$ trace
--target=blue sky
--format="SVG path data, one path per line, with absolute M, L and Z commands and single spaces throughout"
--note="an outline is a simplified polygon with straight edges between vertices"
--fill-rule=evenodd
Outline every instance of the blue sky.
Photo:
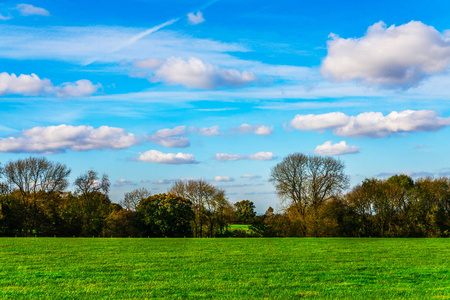
M 90 168 L 108 174 L 113 184 L 110 195 L 113 201 L 120 201 L 124 193 L 138 187 L 144 187 L 155 193 L 165 192 L 176 179 L 203 178 L 225 189 L 231 202 L 249 198 L 261 213 L 270 206 L 281 207 L 269 179 L 270 169 L 291 153 L 332 155 L 344 161 L 353 186 L 367 177 L 384 177 L 403 172 L 414 177 L 450 175 L 449 143 L 450 111 L 448 88 L 450 84 L 450 3 L 442 1 L 392 1 L 140 1 L 40 1 L 0 3 L 0 159 L 1 163 L 34 155 L 65 163 L 72 168 L 71 181 Z

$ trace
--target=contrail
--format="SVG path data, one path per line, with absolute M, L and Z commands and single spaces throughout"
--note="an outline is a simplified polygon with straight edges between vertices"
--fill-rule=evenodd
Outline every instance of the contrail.
M 122 45 L 112 51 L 114 52 L 118 51 L 125 47 L 129 46 L 133 44 L 142 38 L 159 30 L 176 22 L 181 18 L 176 18 L 151 28 L 147 30 L 132 37 Z
M 157 31 L 178 21 L 181 18 L 175 18 L 161 24 L 153 27 L 145 31 L 135 35 L 121 45 L 107 52 L 110 54 L 118 51 L 124 48 L 133 44 L 144 37 Z M 84 63 L 84 66 L 87 66 L 93 63 L 99 59 L 101 57 L 96 57 Z
M 124 48 L 132 45 L 136 42 L 144 37 L 149 35 L 157 31 L 178 21 L 182 17 L 178 17 L 165 22 L 159 25 L 153 27 L 145 31 L 135 35 L 128 40 L 124 43 L 116 48 L 112 49 L 113 50 L 106 52 L 109 54 L 119 51 Z M 219 1 L 220 0 L 212 0 L 200 7 L 198 10 L 201 10 L 206 8 Z M 83 66 L 87 66 L 97 61 L 100 57 L 99 56 L 87 61 Z
M 220 1 L 218 0 L 214 0 L 210 1 L 204 5 L 199 8 L 199 10 L 204 9 L 210 6 L 216 2 Z

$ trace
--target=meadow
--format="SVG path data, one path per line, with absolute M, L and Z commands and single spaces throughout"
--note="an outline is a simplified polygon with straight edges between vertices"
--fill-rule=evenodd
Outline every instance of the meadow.
M 175 239 L 163 238 L 159 239 L 105 238 L 0 238 L 0 299 L 71 299 L 75 298 L 104 299 L 143 299 L 147 298 L 192 299 L 216 298 L 237 299 L 293 299 L 298 298 L 363 299 L 450 299 L 450 239 L 296 238 L 251 238 Z

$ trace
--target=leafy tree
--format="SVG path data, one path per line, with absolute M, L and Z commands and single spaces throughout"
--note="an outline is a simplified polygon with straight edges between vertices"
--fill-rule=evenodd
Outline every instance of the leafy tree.
M 113 207 L 111 213 L 107 216 L 105 221 L 105 225 L 103 229 L 102 236 L 109 237 L 139 237 L 140 233 L 138 229 L 135 225 L 136 213 L 135 211 Z
M 234 204 L 236 212 L 236 216 L 239 222 L 249 223 L 255 216 L 256 215 L 255 206 L 253 202 L 248 200 L 241 200 L 243 201 L 239 201 Z
M 22 220 L 21 234 L 25 235 L 48 234 L 53 231 L 46 227 L 48 224 L 48 217 L 52 218 L 56 217 L 53 209 L 52 216 L 48 216 L 44 210 L 50 206 L 55 206 L 51 203 L 47 203 L 47 200 L 51 202 L 60 196 L 59 195 L 68 185 L 67 178 L 71 171 L 66 165 L 59 163 L 52 162 L 43 157 L 31 157 L 8 162 L 2 169 L 1 172 L 6 181 L 2 186 L 2 193 L 4 194 L 11 190 L 18 191 L 9 195 L 14 198 L 9 198 L 10 203 L 9 207 L 16 207 L 20 206 L 24 209 L 20 213 L 16 213 L 18 218 Z M 13 204 L 14 201 L 20 201 L 20 204 Z
M 218 209 L 224 207 L 223 201 L 226 201 L 224 191 L 218 188 L 202 179 L 198 180 L 179 181 L 175 182 L 169 190 L 169 192 L 188 199 L 192 202 L 192 210 L 194 213 L 193 225 L 194 231 L 194 237 L 203 237 L 204 233 L 203 229 L 204 225 L 209 225 L 209 229 L 205 232 L 211 236 L 213 235 L 214 229 L 214 223 L 218 213 Z
M 170 193 L 168 194 L 159 194 L 151 196 L 141 201 L 137 209 L 137 217 L 140 229 L 143 235 L 143 236 L 164 237 L 177 237 L 192 236 L 191 222 L 194 217 L 193 211 L 191 209 L 192 203 L 187 199 Z
M 111 213 L 111 202 L 107 194 L 109 190 L 110 184 L 109 177 L 105 174 L 100 178 L 97 172 L 90 170 L 76 178 L 75 182 L 78 208 L 81 214 L 82 229 L 81 234 L 84 236 L 97 236 L 101 235 L 106 217 Z

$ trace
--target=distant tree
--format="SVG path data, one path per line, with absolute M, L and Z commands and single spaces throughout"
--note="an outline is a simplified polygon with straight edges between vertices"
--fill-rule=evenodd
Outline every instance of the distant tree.
M 202 179 L 198 180 L 179 181 L 175 182 L 169 190 L 169 192 L 188 199 L 192 202 L 192 210 L 194 213 L 193 225 L 194 231 L 194 237 L 203 237 L 205 233 L 211 236 L 211 234 L 214 230 L 214 224 L 218 209 L 224 205 L 220 202 L 226 201 L 224 191 L 218 188 Z M 209 230 L 203 231 L 204 225 L 209 225 Z
M 25 159 L 21 159 L 7 163 L 4 167 L 2 172 L 6 180 L 14 189 L 18 189 L 23 196 L 34 195 L 40 191 L 47 192 L 63 191 L 68 185 L 67 177 L 68 177 L 71 171 L 66 165 L 59 163 L 55 163 L 48 160 L 44 157 L 30 157 Z
M 82 226 L 81 234 L 84 236 L 99 236 L 101 235 L 106 218 L 111 213 L 111 202 L 107 194 L 109 192 L 110 182 L 108 176 L 105 174 L 100 178 L 97 172 L 90 170 L 76 178 L 74 185 L 76 186 L 75 193 L 76 191 L 79 214 L 81 214 Z
M 269 207 L 266 211 L 265 214 L 265 216 L 269 218 L 273 216 L 274 216 L 274 210 L 270 205 Z
M 349 179 L 344 172 L 344 163 L 337 159 L 330 157 L 307 155 L 296 153 L 283 158 L 283 161 L 272 168 L 270 180 L 274 185 L 281 199 L 289 202 L 298 212 L 302 222 L 304 222 L 302 230 L 306 236 L 306 219 L 307 212 L 317 215 L 318 207 L 337 194 L 341 193 L 349 184 Z M 312 235 L 316 235 L 316 230 L 313 223 Z
M 108 195 L 110 184 L 109 177 L 104 173 L 100 179 L 98 172 L 90 170 L 76 178 L 74 184 L 76 187 L 76 192 L 82 195 L 88 195 L 92 193 L 101 192 Z
M 239 222 L 243 222 L 246 223 L 250 222 L 254 218 L 256 214 L 255 210 L 255 206 L 253 202 L 248 200 L 244 200 L 234 203 L 234 204 L 236 212 L 236 216 Z
M 137 227 L 135 227 L 136 212 L 131 210 L 113 208 L 110 214 L 106 218 L 105 222 L 105 226 L 103 227 L 102 236 L 107 237 L 139 237 L 140 233 Z
M 139 205 L 137 211 L 138 224 L 143 236 L 166 237 L 177 237 L 192 236 L 191 222 L 194 217 L 193 211 L 191 209 L 191 202 L 187 199 L 170 193 L 168 194 L 157 194 L 142 200 Z
M 17 191 L 10 194 L 8 207 L 22 207 L 22 211 L 17 213 L 18 220 L 22 219 L 21 235 L 47 234 L 53 231 L 55 224 L 54 219 L 57 214 L 55 202 L 59 195 L 68 185 L 67 179 L 71 171 L 66 165 L 59 163 L 52 162 L 43 157 L 31 157 L 8 162 L 2 169 L 1 172 L 6 181 L 2 186 L 2 194 L 6 194 L 12 190 Z M 20 201 L 21 203 L 17 205 L 11 202 Z M 48 228 L 50 225 L 53 229 Z
M 136 211 L 139 204 L 143 199 L 148 198 L 151 194 L 151 192 L 144 188 L 140 188 L 134 190 L 130 192 L 125 193 L 124 198 L 124 199 L 121 203 L 122 207 L 124 208 L 132 211 Z

